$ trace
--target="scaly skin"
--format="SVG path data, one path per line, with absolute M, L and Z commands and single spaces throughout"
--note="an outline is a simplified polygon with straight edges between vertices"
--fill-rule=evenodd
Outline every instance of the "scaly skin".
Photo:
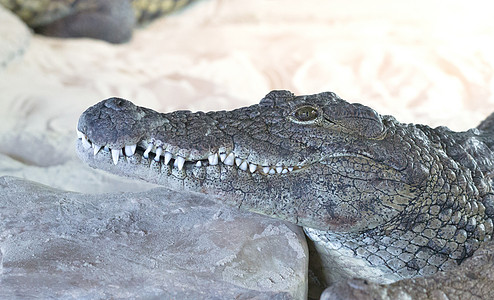
M 78 128 L 80 140 L 77 147 L 79 157 L 93 167 L 173 188 L 208 194 L 216 201 L 291 222 L 303 226 L 332 270 L 326 281 L 328 285 L 356 276 L 379 283 L 388 283 L 407 278 L 439 275 L 441 271 L 455 270 L 482 245 L 491 240 L 493 230 L 494 200 L 491 177 L 492 163 L 492 118 L 487 119 L 478 128 L 463 132 L 453 132 L 444 127 L 432 128 L 423 125 L 401 124 L 390 116 L 382 116 L 366 106 L 351 104 L 328 92 L 309 96 L 295 96 L 287 91 L 272 91 L 257 105 L 231 111 L 199 112 L 180 111 L 164 114 L 134 105 L 128 101 L 116 98 L 107 99 L 86 110 L 79 119 Z
M 131 37 L 133 28 L 137 25 L 178 10 L 194 0 L 121 0 L 115 1 L 93 0 L 0 0 L 0 4 L 14 12 L 29 26 L 39 33 L 50 36 L 63 37 L 88 37 L 100 39 L 115 43 L 127 42 Z
M 494 243 L 490 242 L 483 247 L 477 250 L 473 256 L 465 261 L 458 267 L 446 272 L 439 272 L 432 276 L 411 278 L 398 281 L 391 284 L 380 284 L 360 279 L 353 279 L 345 281 L 341 281 L 326 290 L 320 300 L 373 300 L 377 299 L 396 300 L 407 300 L 411 299 L 416 300 L 439 299 L 443 300 L 448 299 L 467 299 L 471 300 L 494 299 L 494 289 L 492 284 L 494 280 Z

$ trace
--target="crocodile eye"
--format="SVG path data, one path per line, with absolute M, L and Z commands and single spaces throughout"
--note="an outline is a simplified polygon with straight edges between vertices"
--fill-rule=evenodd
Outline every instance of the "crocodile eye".
M 302 122 L 306 122 L 314 120 L 318 118 L 319 114 L 318 110 L 314 107 L 310 106 L 303 106 L 299 108 L 293 113 L 293 115 L 297 120 Z

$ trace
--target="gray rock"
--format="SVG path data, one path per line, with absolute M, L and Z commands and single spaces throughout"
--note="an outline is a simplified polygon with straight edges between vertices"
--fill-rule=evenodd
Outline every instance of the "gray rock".
M 300 228 L 260 216 L 218 206 L 201 195 L 172 192 L 162 187 L 139 193 L 117 193 L 94 195 L 62 191 L 18 178 L 5 176 L 0 178 L 0 298 L 19 299 L 33 298 L 84 299 L 132 298 L 147 299 L 302 299 L 306 297 L 308 254 L 304 236 Z

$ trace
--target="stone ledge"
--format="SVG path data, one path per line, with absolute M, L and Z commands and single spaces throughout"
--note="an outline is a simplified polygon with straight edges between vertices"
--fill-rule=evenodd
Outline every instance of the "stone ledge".
M 214 299 L 304 299 L 307 294 L 307 248 L 302 230 L 298 227 L 250 213 L 243 213 L 216 205 L 201 195 L 172 192 L 162 187 L 139 193 L 117 193 L 94 195 L 62 191 L 18 178 L 5 176 L 0 178 L 0 227 L 1 273 L 0 298 L 85 298 L 97 299 L 104 298 Z

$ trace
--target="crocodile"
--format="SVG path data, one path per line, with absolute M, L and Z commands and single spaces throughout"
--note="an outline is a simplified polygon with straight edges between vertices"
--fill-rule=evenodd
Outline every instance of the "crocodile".
M 432 128 L 425 125 L 399 123 L 393 116 L 379 114 L 371 108 L 357 103 L 351 104 L 331 92 L 300 96 L 281 90 L 269 92 L 258 104 L 229 111 L 198 112 L 180 111 L 160 113 L 120 98 L 108 98 L 89 108 L 80 116 L 77 127 L 77 155 L 91 167 L 165 186 L 173 190 L 185 190 L 206 194 L 215 201 L 296 224 L 302 226 L 330 271 L 322 281 L 329 289 L 322 295 L 344 295 L 349 288 L 370 283 L 386 285 L 407 280 L 407 286 L 417 285 L 416 291 L 424 291 L 424 286 L 409 280 L 425 278 L 444 284 L 442 295 L 454 298 L 461 294 L 461 287 L 443 279 L 456 272 L 461 265 L 490 243 L 493 231 L 494 195 L 492 184 L 494 129 L 494 113 L 477 127 L 464 132 L 455 132 L 445 127 Z M 494 272 L 485 279 L 476 273 L 467 278 L 474 282 L 494 283 Z M 494 296 L 494 289 L 487 288 L 481 296 Z M 352 278 L 360 278 L 365 283 L 352 284 Z
M 47 36 L 64 37 L 86 37 L 104 40 L 113 43 L 122 43 L 127 41 L 131 38 L 133 29 L 136 25 L 144 24 L 160 16 L 168 14 L 184 7 L 195 0 L 121 0 L 115 1 L 93 0 L 0 0 L 0 4 L 13 12 L 18 16 L 30 27 L 36 32 Z

